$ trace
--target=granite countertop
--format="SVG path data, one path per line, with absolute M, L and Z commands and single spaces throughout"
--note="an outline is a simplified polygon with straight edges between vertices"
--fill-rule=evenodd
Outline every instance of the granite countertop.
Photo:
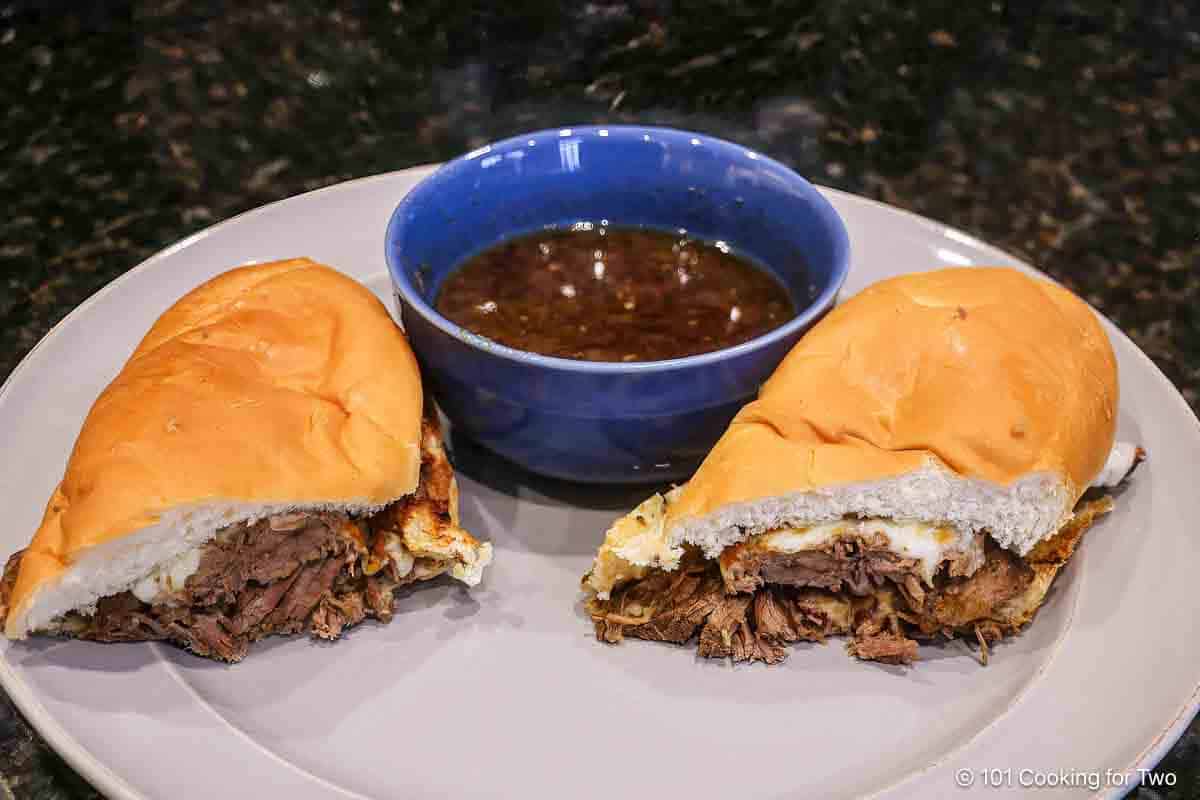
M 1065 2 L 1046 0 L 910 4 L 855 0 L 798 12 L 787 4 L 595 0 L 577 5 L 534 0 L 502 12 L 468 9 L 469 4 L 400 2 L 273 3 L 0 1 L 1 183 L 6 212 L 0 220 L 0 378 L 4 377 L 54 323 L 100 287 L 164 246 L 217 221 L 260 204 L 347 179 L 447 158 L 491 140 L 529 129 L 592 122 L 653 122 L 704 131 L 769 153 L 819 183 L 865 195 L 956 225 L 1041 267 L 1093 302 L 1149 354 L 1196 410 L 1200 402 L 1200 6 L 1188 0 Z M 0 796 L 83 798 L 95 794 L 39 740 L 6 699 L 0 706 Z M 1139 791 L 1142 799 L 1200 796 L 1200 729 L 1195 724 L 1160 767 L 1179 776 L 1175 789 Z

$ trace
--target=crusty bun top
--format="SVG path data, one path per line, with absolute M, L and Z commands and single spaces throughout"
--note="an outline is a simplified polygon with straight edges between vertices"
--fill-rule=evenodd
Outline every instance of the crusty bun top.
M 85 420 L 61 481 L 22 562 L 11 605 L 20 607 L 34 590 L 59 577 L 83 551 L 156 523 L 165 511 L 215 503 L 381 505 L 414 491 L 419 476 L 422 393 L 418 367 L 406 339 L 377 298 L 364 286 L 332 269 L 304 258 L 233 269 L 188 293 L 157 320 L 113 382 L 100 395 Z
M 709 515 L 728 505 L 895 477 L 927 467 L 931 462 L 961 476 L 1006 486 L 1021 478 L 1042 472 L 1061 481 L 1068 511 L 1102 467 L 1113 443 L 1118 394 L 1116 361 L 1110 344 L 1094 312 L 1077 296 L 1049 282 L 1006 268 L 958 268 L 905 275 L 875 284 L 835 309 L 800 340 L 763 388 L 758 399 L 745 407 L 670 508 L 667 525 Z

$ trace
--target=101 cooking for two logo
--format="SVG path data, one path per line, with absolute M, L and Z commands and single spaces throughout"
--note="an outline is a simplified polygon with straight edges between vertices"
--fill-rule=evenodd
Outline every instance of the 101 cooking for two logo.
M 1141 769 L 1126 771 L 1114 769 L 1085 771 L 1077 770 L 1053 770 L 1019 769 L 1010 767 L 973 770 L 964 768 L 956 771 L 955 782 L 961 789 L 976 786 L 991 788 L 1020 788 L 1027 789 L 1050 788 L 1078 788 L 1098 791 L 1102 789 L 1120 787 L 1174 787 L 1177 783 L 1177 774 L 1168 772 L 1159 773 L 1148 769 Z

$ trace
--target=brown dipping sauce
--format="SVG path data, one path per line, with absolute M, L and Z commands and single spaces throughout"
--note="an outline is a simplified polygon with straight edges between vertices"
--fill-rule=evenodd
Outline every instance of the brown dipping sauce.
M 733 346 L 768 332 L 793 318 L 797 312 L 786 290 L 773 276 L 730 253 L 724 243 L 709 244 L 654 230 L 597 228 L 592 230 L 548 231 L 508 240 L 473 257 L 448 277 L 436 297 L 436 309 L 455 323 L 489 339 L 514 348 L 556 357 L 607 362 L 653 361 L 694 355 Z

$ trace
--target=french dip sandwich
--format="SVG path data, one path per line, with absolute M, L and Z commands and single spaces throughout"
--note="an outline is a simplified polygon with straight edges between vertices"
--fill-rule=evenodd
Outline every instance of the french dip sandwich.
M 683 643 L 697 637 L 700 655 L 774 663 L 786 658 L 788 643 L 847 634 L 850 653 L 861 658 L 898 664 L 916 660 L 919 639 L 963 636 L 977 642 L 985 663 L 989 644 L 1018 631 L 1033 619 L 1053 581 L 1094 519 L 1112 509 L 1111 497 L 1089 486 L 1118 484 L 1141 457 L 1140 449 L 1113 444 L 1119 391 L 1115 356 L 1099 321 L 1085 303 L 1063 288 L 1009 269 L 968 267 L 907 275 L 877 283 L 834 310 L 799 341 L 752 403 L 743 408 L 690 481 L 663 495 L 654 495 L 612 526 L 583 583 L 598 639 L 614 643 L 628 637 Z
M 390 620 L 396 588 L 447 573 L 472 586 L 491 559 L 491 548 L 458 527 L 457 487 L 431 408 L 425 404 L 416 361 L 402 332 L 370 290 L 330 268 L 303 258 L 234 269 L 191 291 L 159 318 L 86 417 L 60 482 L 28 547 L 9 558 L 0 587 L 0 621 L 11 640 L 41 632 L 102 641 L 167 640 L 206 657 L 237 662 L 252 642 L 272 633 L 306 633 L 330 640 L 367 617 Z

